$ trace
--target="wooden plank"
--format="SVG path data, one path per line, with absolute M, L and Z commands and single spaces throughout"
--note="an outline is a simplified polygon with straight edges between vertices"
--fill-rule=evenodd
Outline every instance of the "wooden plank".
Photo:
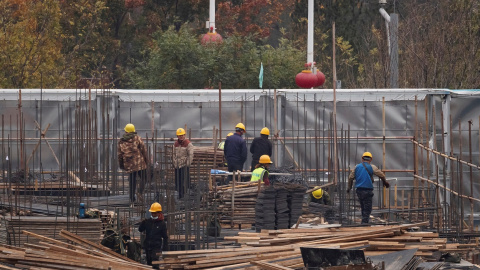
M 259 262 L 253 261 L 249 263 L 260 266 L 265 269 L 272 270 L 293 270 L 293 268 L 291 268 L 283 266 L 276 264 L 264 262 Z

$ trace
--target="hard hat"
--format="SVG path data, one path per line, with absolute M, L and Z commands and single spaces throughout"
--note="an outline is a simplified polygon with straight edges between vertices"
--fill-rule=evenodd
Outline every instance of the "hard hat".
M 234 127 L 241 129 L 242 129 L 246 131 L 245 126 L 243 123 L 239 123 Z
M 162 205 L 161 207 L 160 203 L 156 202 L 152 204 L 149 210 L 149 212 L 161 212 L 162 210 Z
M 265 127 L 261 129 L 260 134 L 266 135 L 270 135 L 269 129 L 266 127 Z
M 231 136 L 235 133 L 232 132 L 228 133 L 226 137 L 227 137 Z
M 262 155 L 259 160 L 259 163 L 264 164 L 269 164 L 273 163 L 268 155 Z
M 185 130 L 182 128 L 178 128 L 176 132 L 177 137 L 178 136 L 187 134 L 186 133 Z
M 135 132 L 135 126 L 133 124 L 129 123 L 125 126 L 124 130 L 126 130 L 124 131 L 128 133 Z
M 373 158 L 371 153 L 369 152 L 364 152 L 362 156 L 362 158 L 365 157 Z
M 317 186 L 317 187 L 314 188 L 318 188 L 318 189 L 312 192 L 312 194 L 314 197 L 314 198 L 318 199 L 322 198 L 323 194 L 323 190 Z

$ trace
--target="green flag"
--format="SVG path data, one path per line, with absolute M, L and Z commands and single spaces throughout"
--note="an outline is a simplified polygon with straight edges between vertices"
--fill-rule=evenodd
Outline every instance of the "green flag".
M 263 62 L 261 62 L 261 64 L 259 76 L 259 88 L 262 89 L 263 83 Z

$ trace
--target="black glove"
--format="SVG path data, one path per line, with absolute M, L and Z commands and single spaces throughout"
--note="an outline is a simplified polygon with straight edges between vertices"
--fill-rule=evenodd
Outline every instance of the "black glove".
M 347 193 L 350 193 L 350 190 L 352 189 L 347 189 Z
M 391 187 L 390 186 L 390 184 L 386 181 L 384 181 L 384 186 L 387 188 Z

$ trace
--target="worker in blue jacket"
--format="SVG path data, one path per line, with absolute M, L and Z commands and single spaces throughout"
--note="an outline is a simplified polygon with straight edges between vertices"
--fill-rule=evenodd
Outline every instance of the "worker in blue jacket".
M 245 127 L 243 123 L 238 123 L 235 128 L 236 132 L 232 136 L 228 136 L 225 141 L 224 150 L 224 155 L 228 164 L 228 171 L 231 172 L 238 171 L 236 170 L 242 171 L 245 162 L 247 158 L 247 150 L 246 143 L 242 136 L 246 132 Z M 227 184 L 233 178 L 230 175 L 227 180 Z
M 349 193 L 352 188 L 353 184 L 353 180 L 355 180 L 355 184 L 356 192 L 358 198 L 360 202 L 362 215 L 362 224 L 368 224 L 369 222 L 370 215 L 372 211 L 372 199 L 374 195 L 373 190 L 374 174 L 378 176 L 382 180 L 383 184 L 386 188 L 389 188 L 389 184 L 386 180 L 384 173 L 374 165 L 371 162 L 373 158 L 371 152 L 365 152 L 362 156 L 362 162 L 356 165 L 355 169 L 350 173 L 348 180 L 348 186 L 347 193 Z

